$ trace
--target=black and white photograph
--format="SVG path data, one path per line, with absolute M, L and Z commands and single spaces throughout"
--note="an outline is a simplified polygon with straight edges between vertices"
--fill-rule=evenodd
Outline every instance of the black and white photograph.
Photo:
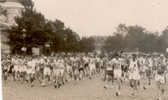
M 0 100 L 168 100 L 168 15 L 167 11 L 168 7 L 168 0 L 0 0 L 0 36 L 1 40 L 0 49 L 1 66 L 0 71 Z

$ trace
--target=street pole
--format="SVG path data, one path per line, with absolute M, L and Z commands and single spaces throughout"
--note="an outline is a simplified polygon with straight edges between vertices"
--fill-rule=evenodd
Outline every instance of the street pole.
M 22 30 L 23 34 L 22 36 L 23 38 L 23 48 L 22 46 L 23 50 L 25 56 L 27 49 L 25 45 L 26 32 L 26 29 L 24 29 Z

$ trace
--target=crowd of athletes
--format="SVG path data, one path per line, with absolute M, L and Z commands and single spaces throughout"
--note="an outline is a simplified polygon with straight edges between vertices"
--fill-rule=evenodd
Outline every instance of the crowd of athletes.
M 114 95 L 118 96 L 122 93 L 120 92 L 123 87 L 122 86 L 123 84 L 129 82 L 129 84 L 128 86 L 132 88 L 132 92 L 131 95 L 135 96 L 139 91 L 141 89 L 146 90 L 148 86 L 155 85 L 157 85 L 156 86 L 158 90 L 158 97 L 157 95 L 158 100 L 161 100 L 162 96 L 165 95 L 166 87 L 168 79 L 168 59 L 165 55 L 161 54 L 157 55 L 147 54 L 141 53 L 143 54 L 133 54 L 117 55 L 108 59 L 107 60 L 105 71 L 105 78 L 103 79 L 107 80 L 109 76 L 111 77 L 112 81 L 112 83 L 117 83 L 116 86 L 116 94 Z M 105 88 L 108 88 L 106 85 Z
M 71 54 L 67 55 L 63 55 L 47 56 L 25 56 L 17 55 L 9 56 L 11 55 L 3 56 L 2 57 L 2 63 L 3 77 L 5 81 L 8 80 L 19 81 L 23 83 L 27 82 L 31 85 L 29 86 L 33 86 L 34 81 L 38 81 L 42 86 L 52 85 L 57 88 L 64 85 L 67 82 L 74 80 L 79 81 L 77 80 L 82 80 L 87 78 L 90 79 L 100 72 L 101 71 L 101 67 L 103 63 L 100 57 L 99 56 L 88 54 L 90 55 L 80 54 Z
M 133 95 L 135 95 L 139 88 L 143 87 L 144 90 L 146 85 L 151 85 L 154 80 L 158 88 L 159 92 L 159 96 L 165 93 L 165 86 L 168 80 L 168 58 L 162 54 L 158 55 L 134 54 L 117 53 L 112 55 L 106 55 L 102 56 L 94 54 L 69 54 L 65 55 L 45 56 L 28 56 L 12 55 L 2 56 L 2 62 L 3 78 L 5 81 L 11 79 L 14 81 L 26 82 L 33 86 L 34 81 L 38 81 L 42 86 L 52 85 L 57 88 L 64 85 L 64 84 L 74 80 L 76 81 L 85 79 L 89 78 L 90 79 L 98 74 L 102 74 L 105 81 L 112 80 L 112 83 L 117 83 L 116 86 L 117 87 L 116 92 L 116 96 L 119 96 L 122 88 L 122 84 L 125 82 L 129 82 L 131 84 L 129 85 L 133 90 Z M 141 84 L 143 80 L 147 80 L 145 84 Z M 105 88 L 109 88 L 106 85 Z

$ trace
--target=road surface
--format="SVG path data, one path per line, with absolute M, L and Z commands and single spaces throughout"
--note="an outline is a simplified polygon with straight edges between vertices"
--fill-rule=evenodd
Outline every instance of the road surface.
M 132 96 L 130 95 L 132 90 L 129 88 L 128 84 L 124 85 L 122 88 L 121 94 L 119 97 L 115 96 L 115 85 L 112 86 L 111 83 L 105 83 L 100 77 L 96 77 L 96 78 L 89 80 L 84 80 L 76 82 L 75 81 L 68 83 L 65 84 L 65 86 L 59 89 L 56 89 L 51 86 L 49 87 L 43 87 L 37 86 L 30 88 L 32 87 L 27 87 L 27 85 L 16 82 L 7 82 L 7 84 L 4 84 L 3 87 L 3 100 L 156 100 L 157 90 L 155 84 L 154 84 L 151 86 L 147 87 L 147 89 L 146 90 L 140 89 L 137 95 L 136 96 Z M 164 100 L 168 100 L 168 93 L 167 90 L 164 98 L 167 98 Z M 110 88 L 106 89 L 104 87 L 105 84 L 111 86 Z

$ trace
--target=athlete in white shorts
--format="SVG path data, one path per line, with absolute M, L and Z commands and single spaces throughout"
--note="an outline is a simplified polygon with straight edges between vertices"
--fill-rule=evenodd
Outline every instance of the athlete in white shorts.
M 162 100 L 160 99 L 163 97 L 165 93 L 165 87 L 166 83 L 165 76 L 165 71 L 158 70 L 156 75 L 155 76 L 156 83 L 159 91 L 158 94 L 158 100 Z
M 27 64 L 27 68 L 28 80 L 31 85 L 31 88 L 33 86 L 33 82 L 35 77 L 35 71 L 36 63 L 34 59 L 30 59 L 32 60 L 29 60 Z
M 138 89 L 138 83 L 140 79 L 139 68 L 138 67 L 138 63 L 136 59 L 136 55 L 133 55 L 133 57 L 130 61 L 129 70 L 129 75 L 130 85 L 132 88 L 134 92 L 133 91 L 132 95 L 135 95 L 135 91 L 139 90 Z
M 114 70 L 113 68 L 114 72 L 114 78 L 116 79 L 117 83 L 117 89 L 116 96 L 120 95 L 120 92 L 122 80 L 122 75 L 121 62 L 121 57 L 120 59 L 118 55 L 116 58 L 116 59 L 113 60 L 114 66 Z

